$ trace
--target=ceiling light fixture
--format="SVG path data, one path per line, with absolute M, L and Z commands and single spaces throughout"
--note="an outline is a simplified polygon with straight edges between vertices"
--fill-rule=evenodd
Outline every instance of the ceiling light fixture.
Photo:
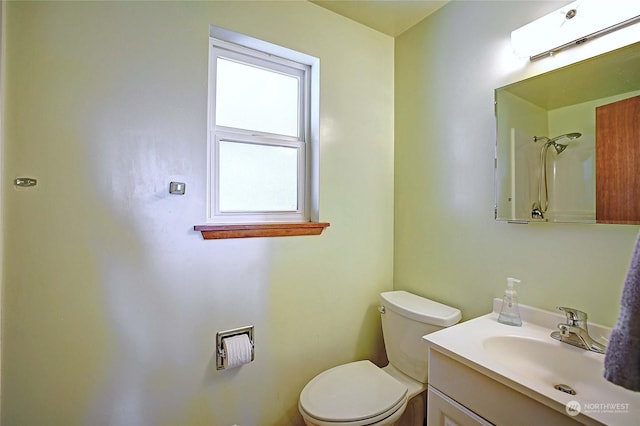
M 522 57 L 528 57 L 532 61 L 553 55 L 558 52 L 573 46 L 579 45 L 627 26 L 640 22 L 640 2 L 625 0 L 577 0 L 512 32 L 511 37 L 513 47 L 516 54 Z

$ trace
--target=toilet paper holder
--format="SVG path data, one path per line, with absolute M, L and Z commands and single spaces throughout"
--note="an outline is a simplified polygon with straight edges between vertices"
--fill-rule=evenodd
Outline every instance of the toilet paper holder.
M 227 357 L 223 346 L 223 339 L 234 336 L 243 334 L 247 334 L 250 342 L 251 342 L 251 361 L 255 360 L 254 359 L 254 336 L 253 338 L 254 330 L 254 325 L 243 327 L 217 332 L 216 335 L 216 369 L 221 370 L 225 369 L 223 359 Z

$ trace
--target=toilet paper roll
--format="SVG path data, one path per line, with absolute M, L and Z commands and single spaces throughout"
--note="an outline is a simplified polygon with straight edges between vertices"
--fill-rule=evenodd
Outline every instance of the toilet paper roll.
M 251 342 L 249 339 L 248 334 L 242 334 L 233 336 L 222 339 L 222 345 L 226 355 L 223 361 L 223 365 L 225 369 L 237 367 L 251 362 L 252 346 Z

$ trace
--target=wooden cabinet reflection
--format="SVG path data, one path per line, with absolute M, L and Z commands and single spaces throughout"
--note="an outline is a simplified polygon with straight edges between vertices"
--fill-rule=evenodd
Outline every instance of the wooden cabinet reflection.
M 605 105 L 596 108 L 596 219 L 597 223 L 628 224 L 640 224 L 640 95 L 628 99 Z

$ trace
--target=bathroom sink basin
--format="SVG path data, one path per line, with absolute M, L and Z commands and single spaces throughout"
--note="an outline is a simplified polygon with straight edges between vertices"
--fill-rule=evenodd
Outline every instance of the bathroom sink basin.
M 498 298 L 494 304 L 494 312 L 424 336 L 430 347 L 498 382 L 547 406 L 564 413 L 569 404 L 578 403 L 582 406 L 580 421 L 589 424 L 638 425 L 637 420 L 640 416 L 640 393 L 633 392 L 604 380 L 604 354 L 589 351 L 556 340 L 550 337 L 551 332 L 557 330 L 557 325 L 567 320 L 564 315 L 521 305 L 520 310 L 523 322 L 522 326 L 518 327 L 501 324 L 497 320 L 502 302 Z M 610 328 L 589 323 L 589 335 L 602 343 L 606 342 L 610 333 Z
M 550 386 L 563 385 L 566 392 L 570 392 L 569 389 L 582 393 L 588 392 L 593 394 L 593 390 L 589 384 L 604 382 L 602 376 L 603 368 L 603 356 L 548 338 L 544 340 L 536 338 L 522 336 L 504 335 L 502 336 L 490 336 L 483 340 L 484 351 L 495 361 L 517 374 L 527 376 L 533 380 L 542 381 Z

